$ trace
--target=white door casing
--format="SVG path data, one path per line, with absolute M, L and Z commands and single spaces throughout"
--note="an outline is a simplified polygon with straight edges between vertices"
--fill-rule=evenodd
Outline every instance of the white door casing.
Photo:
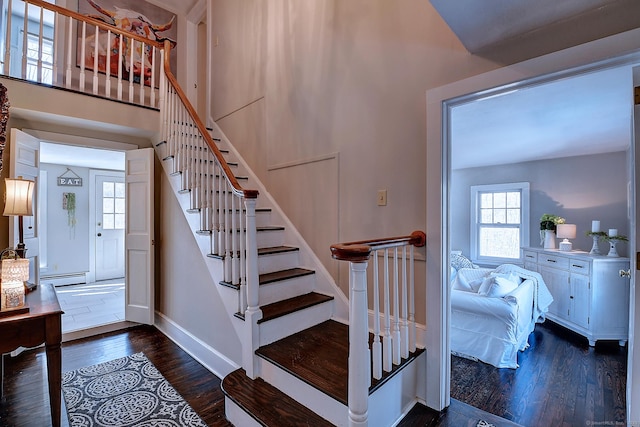
M 640 422 L 640 406 L 636 403 L 640 401 L 640 365 L 636 362 L 640 361 L 640 342 L 636 342 L 635 338 L 639 336 L 640 322 L 640 293 L 637 288 L 640 278 L 640 273 L 637 255 L 634 260 L 633 254 L 638 254 L 640 238 L 639 215 L 637 191 L 640 187 L 640 175 L 637 170 L 640 163 L 640 149 L 637 145 L 640 141 L 640 105 L 637 100 L 634 106 L 632 140 L 630 154 L 633 160 L 633 164 L 631 168 L 631 175 L 629 197 L 630 211 L 630 229 L 631 233 L 630 246 L 630 264 L 631 269 L 629 330 L 627 376 L 627 393 L 626 397 L 627 407 L 627 424 L 631 425 Z M 635 66 L 633 70 L 633 87 L 640 87 L 640 66 Z
M 95 207 L 96 211 L 94 224 L 95 244 L 95 281 L 122 278 L 125 274 L 124 258 L 125 238 L 124 232 L 125 216 L 125 193 L 124 174 L 119 172 L 107 172 L 103 171 L 95 175 Z
M 39 210 L 38 195 L 39 154 L 39 140 L 28 134 L 12 127 L 11 131 L 9 177 L 13 178 L 18 177 L 31 180 L 36 182 L 33 195 L 33 216 L 23 216 L 24 242 L 27 250 L 26 254 L 30 262 L 30 273 L 29 282 L 39 284 L 39 257 L 40 249 L 38 223 Z M 11 216 L 9 220 L 9 245 L 15 247 L 19 241 L 18 218 Z M 4 192 L 4 183 L 2 183 L 3 188 Z
M 154 219 L 153 204 L 154 186 L 153 178 L 154 152 L 152 148 L 126 151 L 125 183 L 126 188 L 125 262 L 126 280 L 125 315 L 126 320 L 147 324 L 154 324 Z

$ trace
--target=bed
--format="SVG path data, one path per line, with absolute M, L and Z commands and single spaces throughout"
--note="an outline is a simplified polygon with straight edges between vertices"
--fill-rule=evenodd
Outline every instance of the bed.
M 500 368 L 517 368 L 517 353 L 529 347 L 528 338 L 536 324 L 544 321 L 546 312 L 553 299 L 541 275 L 512 264 L 504 264 L 494 269 L 480 268 L 472 265 L 452 269 L 451 286 L 451 354 L 484 362 Z

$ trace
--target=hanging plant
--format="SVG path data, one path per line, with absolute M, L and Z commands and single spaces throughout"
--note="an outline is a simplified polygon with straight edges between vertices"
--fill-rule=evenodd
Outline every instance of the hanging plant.
M 70 231 L 74 232 L 76 223 L 76 215 L 75 217 L 76 209 L 76 194 L 72 192 L 67 193 L 63 193 L 63 209 L 67 210 L 68 214 L 68 226 L 70 227 Z

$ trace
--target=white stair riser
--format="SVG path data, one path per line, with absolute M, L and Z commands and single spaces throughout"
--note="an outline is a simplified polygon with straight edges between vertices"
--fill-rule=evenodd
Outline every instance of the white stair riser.
M 299 251 L 288 251 L 266 255 L 260 255 L 258 259 L 258 270 L 259 274 L 274 272 L 298 267 L 300 266 Z
M 230 398 L 225 396 L 225 413 L 226 417 L 234 426 L 251 427 L 265 427 L 257 421 L 240 407 L 233 402 Z
M 348 425 L 348 408 L 344 405 L 305 382 L 263 359 L 259 357 L 261 365 L 261 376 L 264 380 L 311 410 L 333 424 L 340 427 Z
M 271 231 L 261 231 L 256 234 L 257 248 L 263 248 L 280 246 L 284 244 L 284 239 L 285 235 L 283 230 L 275 230 Z
M 256 240 L 258 248 L 266 248 L 268 247 L 283 246 L 284 234 L 282 230 L 262 231 L 256 233 Z M 210 253 L 216 253 L 213 249 L 220 233 L 214 231 L 210 236 L 206 236 L 210 239 Z M 239 237 L 236 241 L 236 247 L 239 251 Z M 233 243 L 230 238 L 229 244 L 230 246 L 230 251 L 233 247 Z
M 333 313 L 333 301 L 328 301 L 313 306 L 260 324 L 260 340 L 259 345 L 264 346 L 320 323 L 330 319 Z
M 259 300 L 261 306 L 308 293 L 314 290 L 315 280 L 314 275 L 305 275 L 307 276 L 297 277 L 293 279 L 284 280 L 266 284 L 259 286 Z
M 424 381 L 426 369 L 426 352 L 423 352 L 417 359 L 397 373 L 381 387 L 369 396 L 368 409 L 368 425 L 372 427 L 383 427 L 395 425 L 399 422 L 418 401 L 424 402 L 426 395 L 426 382 Z

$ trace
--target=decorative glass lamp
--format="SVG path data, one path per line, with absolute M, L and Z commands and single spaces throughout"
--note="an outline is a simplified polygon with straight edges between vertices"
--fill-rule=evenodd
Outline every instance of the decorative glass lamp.
M 29 259 L 16 257 L 12 258 L 1 259 L 1 274 L 0 309 L 3 313 L 10 314 L 15 314 L 29 311 L 25 304 L 25 288 L 24 283 L 29 277 Z
M 576 224 L 557 224 L 557 234 L 558 238 L 564 239 L 559 245 L 560 251 L 572 251 L 572 243 L 568 239 L 576 239 Z

